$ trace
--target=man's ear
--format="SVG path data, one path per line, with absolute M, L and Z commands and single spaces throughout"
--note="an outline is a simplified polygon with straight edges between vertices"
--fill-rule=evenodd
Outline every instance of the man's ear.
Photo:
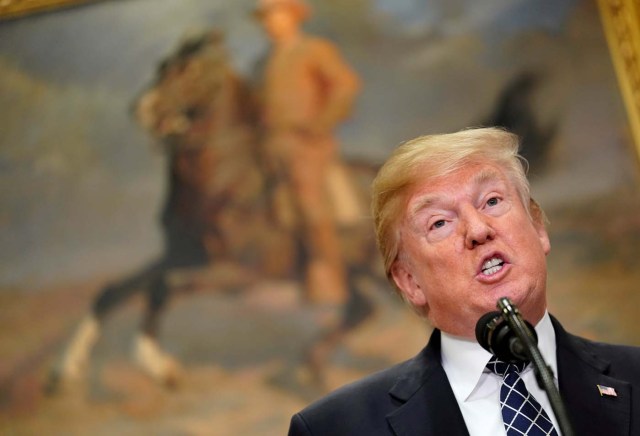
M 405 299 L 411 303 L 416 308 L 425 306 L 427 302 L 426 297 L 422 289 L 415 279 L 409 268 L 401 260 L 396 260 L 391 269 L 391 274 L 396 285 Z
M 551 248 L 550 244 L 550 240 L 548 234 L 546 230 L 546 225 L 548 222 L 546 215 L 542 209 L 536 201 L 532 197 L 530 200 L 530 212 L 532 220 L 540 241 L 545 254 L 549 254 Z

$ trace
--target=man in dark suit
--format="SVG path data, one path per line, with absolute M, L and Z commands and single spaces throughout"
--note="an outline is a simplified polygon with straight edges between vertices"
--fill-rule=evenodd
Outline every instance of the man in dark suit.
M 341 388 L 293 416 L 288 435 L 398 435 L 466 435 L 559 434 L 558 420 L 544 391 L 538 387 L 531 364 L 509 376 L 492 372 L 488 363 L 494 357 L 475 341 L 475 324 L 483 314 L 495 310 L 496 300 L 506 296 L 517 306 L 524 319 L 535 326 L 540 352 L 553 372 L 576 435 L 640 435 L 640 349 L 596 343 L 568 334 L 546 310 L 546 256 L 550 250 L 544 214 L 530 195 L 529 186 L 518 152 L 518 137 L 498 128 L 481 128 L 449 134 L 420 137 L 400 145 L 380 170 L 373 184 L 373 211 L 377 238 L 388 277 L 403 298 L 432 323 L 435 329 L 428 344 L 415 358 Z M 524 430 L 514 430 L 524 418 L 510 416 L 535 410 Z M 509 395 L 520 392 L 526 405 L 513 408 Z

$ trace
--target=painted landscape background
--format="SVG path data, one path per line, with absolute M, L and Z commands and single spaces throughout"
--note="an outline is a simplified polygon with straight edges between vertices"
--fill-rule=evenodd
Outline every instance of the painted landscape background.
M 184 378 L 176 389 L 166 389 L 142 374 L 131 360 L 131 341 L 139 322 L 142 301 L 136 297 L 111 316 L 93 353 L 86 380 L 57 396 L 42 393 L 49 370 L 100 288 L 150 263 L 163 248 L 159 217 L 167 187 L 166 157 L 132 117 L 131 104 L 152 81 L 159 63 L 187 36 L 208 28 L 222 31 L 235 69 L 249 81 L 268 44 L 251 14 L 254 4 L 248 0 L 123 0 L 102 2 L 0 22 L 0 434 L 285 434 L 290 415 L 324 392 L 310 385 L 302 361 L 305 348 L 319 335 L 323 311 L 304 302 L 298 280 L 267 280 L 237 292 L 208 288 L 174 298 L 163 320 L 160 343 L 184 364 Z M 547 213 L 552 244 L 549 277 L 550 310 L 572 332 L 599 340 L 640 345 L 639 315 L 640 199 L 637 162 L 595 2 L 583 0 L 493 0 L 480 3 L 460 0 L 330 0 L 310 2 L 315 11 L 306 29 L 334 41 L 364 82 L 353 116 L 339 131 L 343 158 L 378 165 L 398 143 L 422 134 L 448 132 L 497 119 L 507 97 L 521 96 L 517 121 L 528 128 L 524 152 L 530 160 L 534 195 Z M 385 287 L 376 282 L 366 289 L 375 310 L 336 347 L 326 366 L 329 389 L 417 354 L 431 331 Z

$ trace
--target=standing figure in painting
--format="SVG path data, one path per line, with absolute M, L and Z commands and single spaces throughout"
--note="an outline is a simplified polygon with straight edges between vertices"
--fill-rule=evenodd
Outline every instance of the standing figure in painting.
M 335 127 L 349 114 L 359 87 L 359 79 L 341 57 L 336 47 L 328 41 L 304 34 L 300 26 L 309 15 L 309 7 L 301 0 L 259 0 L 256 13 L 273 46 L 265 62 L 260 91 L 261 110 L 260 116 L 263 138 L 263 156 L 272 181 L 275 217 L 280 225 L 295 229 L 300 233 L 305 265 L 305 290 L 308 301 L 319 304 L 342 305 L 348 300 L 347 277 L 338 235 L 335 196 L 331 194 L 332 173 L 339 167 L 337 142 L 334 136 Z M 335 190 L 342 194 L 349 189 L 347 184 Z

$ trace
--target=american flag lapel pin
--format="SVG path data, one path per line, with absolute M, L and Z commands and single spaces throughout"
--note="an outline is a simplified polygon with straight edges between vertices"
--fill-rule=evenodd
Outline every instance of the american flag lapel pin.
M 617 394 L 614 388 L 612 387 L 605 386 L 601 385 L 597 385 L 598 390 L 600 394 L 600 396 L 608 396 L 617 397 Z

